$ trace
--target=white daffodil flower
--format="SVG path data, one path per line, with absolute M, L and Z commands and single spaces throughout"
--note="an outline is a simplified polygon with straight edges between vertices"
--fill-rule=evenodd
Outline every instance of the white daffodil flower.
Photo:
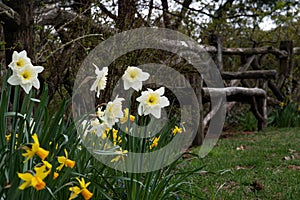
M 24 90 L 27 93 L 27 95 L 32 88 L 33 85 L 36 89 L 38 89 L 40 88 L 40 83 L 38 79 L 38 73 L 42 72 L 45 69 L 41 66 L 33 66 L 32 64 L 28 64 L 17 70 L 13 70 L 13 73 L 11 77 L 9 77 L 8 82 L 9 84 L 14 85 L 20 85 Z
M 158 119 L 161 117 L 161 108 L 163 108 L 169 105 L 170 104 L 168 99 L 164 96 L 161 96 L 164 94 L 165 88 L 163 87 L 160 88 L 154 91 L 153 90 L 148 88 L 148 91 L 143 91 L 141 95 L 141 96 L 136 99 L 139 103 L 140 102 L 138 109 L 138 114 L 141 115 L 146 115 L 151 114 Z
M 124 115 L 122 109 L 122 100 L 123 102 L 124 98 L 118 98 L 118 96 L 117 96 L 114 101 L 108 103 L 106 108 L 105 111 L 103 118 L 104 123 L 105 123 L 109 126 L 110 130 L 114 124 L 119 121 L 119 119 L 123 117 Z
M 31 64 L 31 62 L 30 58 L 27 57 L 27 52 L 24 50 L 19 53 L 15 51 L 13 53 L 12 57 L 12 61 L 8 66 L 13 70 L 20 70 L 25 66 L 29 64 Z
M 150 76 L 149 73 L 145 72 L 144 72 L 140 69 L 136 67 L 134 67 L 128 66 L 128 67 L 123 76 L 122 77 L 122 78 L 124 82 L 124 89 L 127 90 L 131 87 L 132 88 L 137 91 L 139 91 L 142 87 L 142 81 L 146 81 L 149 77 Z
M 90 89 L 91 91 L 95 91 L 97 92 L 96 96 L 97 96 L 98 99 L 100 95 L 100 90 L 104 90 L 106 86 L 107 82 L 108 68 L 109 67 L 103 67 L 103 68 L 101 71 L 94 63 L 93 65 L 95 68 L 95 72 L 97 76 L 95 81 L 91 87 Z

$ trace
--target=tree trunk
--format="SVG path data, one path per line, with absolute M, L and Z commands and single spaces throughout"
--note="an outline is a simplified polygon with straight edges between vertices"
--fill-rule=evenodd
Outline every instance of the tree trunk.
M 4 31 L 6 46 L 6 63 L 11 63 L 11 56 L 13 51 L 17 51 L 26 50 L 29 57 L 33 58 L 34 48 L 34 36 L 33 23 L 34 21 L 33 16 L 34 0 L 17 0 L 11 1 L 7 0 L 3 2 L 20 15 L 20 25 L 18 26 L 11 24 L 4 24 Z

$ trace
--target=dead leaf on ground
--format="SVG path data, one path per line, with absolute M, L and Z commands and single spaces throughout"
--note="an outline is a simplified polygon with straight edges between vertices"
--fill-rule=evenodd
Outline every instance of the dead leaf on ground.
M 295 170 L 300 171 L 300 166 L 294 165 L 289 165 L 288 168 Z
M 235 165 L 235 170 L 241 170 L 248 169 L 252 169 L 255 167 L 251 166 L 241 166 L 237 165 L 236 167 Z
M 244 145 L 242 145 L 236 148 L 236 150 L 240 151 L 241 150 L 245 150 L 246 148 L 246 146 Z
M 291 155 L 283 157 L 282 160 L 289 160 L 300 159 L 300 155 L 297 151 L 293 149 L 289 149 L 289 152 Z
M 292 155 L 290 156 L 286 156 L 281 159 L 284 160 L 288 160 L 286 161 L 290 160 L 293 160 L 294 158 L 294 156 Z

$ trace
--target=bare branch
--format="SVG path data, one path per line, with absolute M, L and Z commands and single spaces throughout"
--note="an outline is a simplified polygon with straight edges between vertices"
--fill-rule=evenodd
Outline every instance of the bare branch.
M 11 8 L 4 4 L 0 1 L 0 18 L 5 24 L 10 26 L 11 28 L 15 28 L 20 25 L 21 22 L 19 14 Z
M 102 36 L 102 34 L 87 34 L 89 35 L 84 35 L 74 39 L 64 44 L 50 53 L 43 62 L 47 62 L 45 61 L 47 60 L 51 57 L 55 55 L 54 54 L 63 49 L 67 46 L 70 45 L 75 42 L 79 40 L 81 40 L 88 37 L 95 37 Z
M 105 6 L 105 5 L 100 2 L 99 1 L 99 6 L 102 12 L 104 13 L 109 17 L 115 21 L 116 21 L 118 17 L 109 11 Z

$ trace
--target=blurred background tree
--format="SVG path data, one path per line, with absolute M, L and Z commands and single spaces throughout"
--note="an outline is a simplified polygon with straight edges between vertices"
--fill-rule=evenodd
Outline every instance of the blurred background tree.
M 0 56 L 3 74 L 9 62 L 13 51 L 27 50 L 35 65 L 41 65 L 46 68 L 42 78 L 44 82 L 48 83 L 50 92 L 50 98 L 57 97 L 71 96 L 74 79 L 80 64 L 89 52 L 102 41 L 119 32 L 140 27 L 163 27 L 179 31 L 193 38 L 200 43 L 209 44 L 209 36 L 213 33 L 222 34 L 224 47 L 255 47 L 270 45 L 278 47 L 281 40 L 294 40 L 294 46 L 300 46 L 299 41 L 300 34 L 299 5 L 298 0 L 185 0 L 59 0 L 26 0 L 1 0 L 0 5 Z M 238 65 L 232 60 L 230 64 L 233 68 Z M 299 73 L 298 67 L 294 67 L 295 72 Z M 299 66 L 299 59 L 294 62 Z M 269 62 L 273 62 L 271 57 Z

